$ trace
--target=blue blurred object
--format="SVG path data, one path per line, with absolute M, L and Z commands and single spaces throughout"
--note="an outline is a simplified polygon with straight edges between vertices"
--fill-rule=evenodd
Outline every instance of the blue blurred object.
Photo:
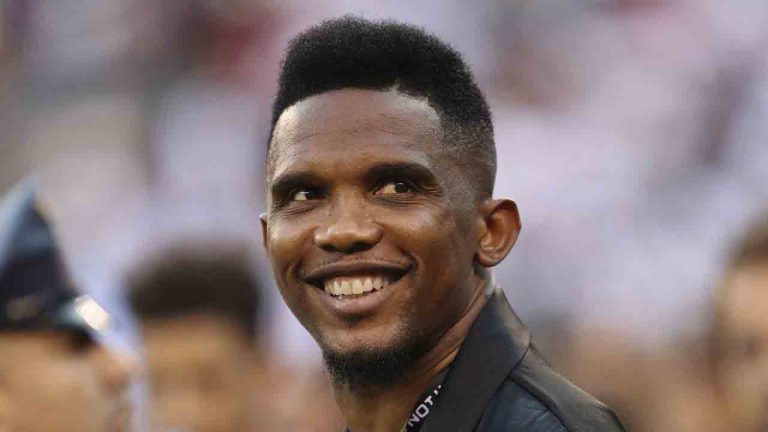
M 79 294 L 72 284 L 63 263 L 59 246 L 37 198 L 37 188 L 33 182 L 27 181 L 18 185 L 0 201 L 0 330 L 57 329 L 84 333 L 94 339 L 99 339 L 101 334 L 111 325 L 112 317 L 89 296 Z

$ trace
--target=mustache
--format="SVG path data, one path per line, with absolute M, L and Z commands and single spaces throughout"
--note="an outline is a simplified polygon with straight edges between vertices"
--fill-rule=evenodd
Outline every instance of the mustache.
M 394 271 L 403 272 L 415 267 L 415 263 L 412 260 L 384 258 L 379 256 L 358 256 L 353 258 L 347 257 L 342 257 L 331 259 L 327 259 L 315 264 L 306 265 L 299 271 L 299 275 L 302 279 L 319 277 L 329 273 L 353 273 L 357 271 L 375 270 Z

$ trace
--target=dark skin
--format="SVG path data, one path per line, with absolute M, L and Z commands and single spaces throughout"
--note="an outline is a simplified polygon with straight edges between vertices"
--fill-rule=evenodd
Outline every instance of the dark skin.
M 325 350 L 342 354 L 398 348 L 418 336 L 428 348 L 395 382 L 387 385 L 352 386 L 338 380 L 333 383 L 337 402 L 352 431 L 400 431 L 418 398 L 453 360 L 469 330 L 488 298 L 488 268 L 498 264 L 512 248 L 521 227 L 517 208 L 511 200 L 490 198 L 477 191 L 465 159 L 444 145 L 439 116 L 426 101 L 394 91 L 342 89 L 307 98 L 282 112 L 271 143 L 268 172 L 268 213 L 262 216 L 264 241 L 281 293 L 294 314 Z M 322 289 L 332 278 L 362 278 L 385 275 L 391 283 L 383 289 L 342 299 Z

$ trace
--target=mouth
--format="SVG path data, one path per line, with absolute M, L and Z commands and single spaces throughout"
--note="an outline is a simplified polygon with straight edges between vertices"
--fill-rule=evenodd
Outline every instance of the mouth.
M 326 266 L 312 272 L 304 279 L 307 283 L 323 291 L 328 295 L 337 299 L 350 299 L 362 297 L 378 291 L 384 290 L 404 277 L 411 267 L 391 264 L 354 262 L 352 263 L 338 263 Z

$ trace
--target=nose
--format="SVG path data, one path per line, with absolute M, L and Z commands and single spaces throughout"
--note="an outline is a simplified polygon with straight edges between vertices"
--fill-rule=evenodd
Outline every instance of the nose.
M 354 253 L 364 251 L 372 248 L 379 242 L 383 234 L 380 226 L 374 223 L 368 214 L 364 204 L 354 197 L 339 197 L 330 210 L 328 223 L 317 228 L 314 234 L 314 241 L 317 246 L 329 252 Z

